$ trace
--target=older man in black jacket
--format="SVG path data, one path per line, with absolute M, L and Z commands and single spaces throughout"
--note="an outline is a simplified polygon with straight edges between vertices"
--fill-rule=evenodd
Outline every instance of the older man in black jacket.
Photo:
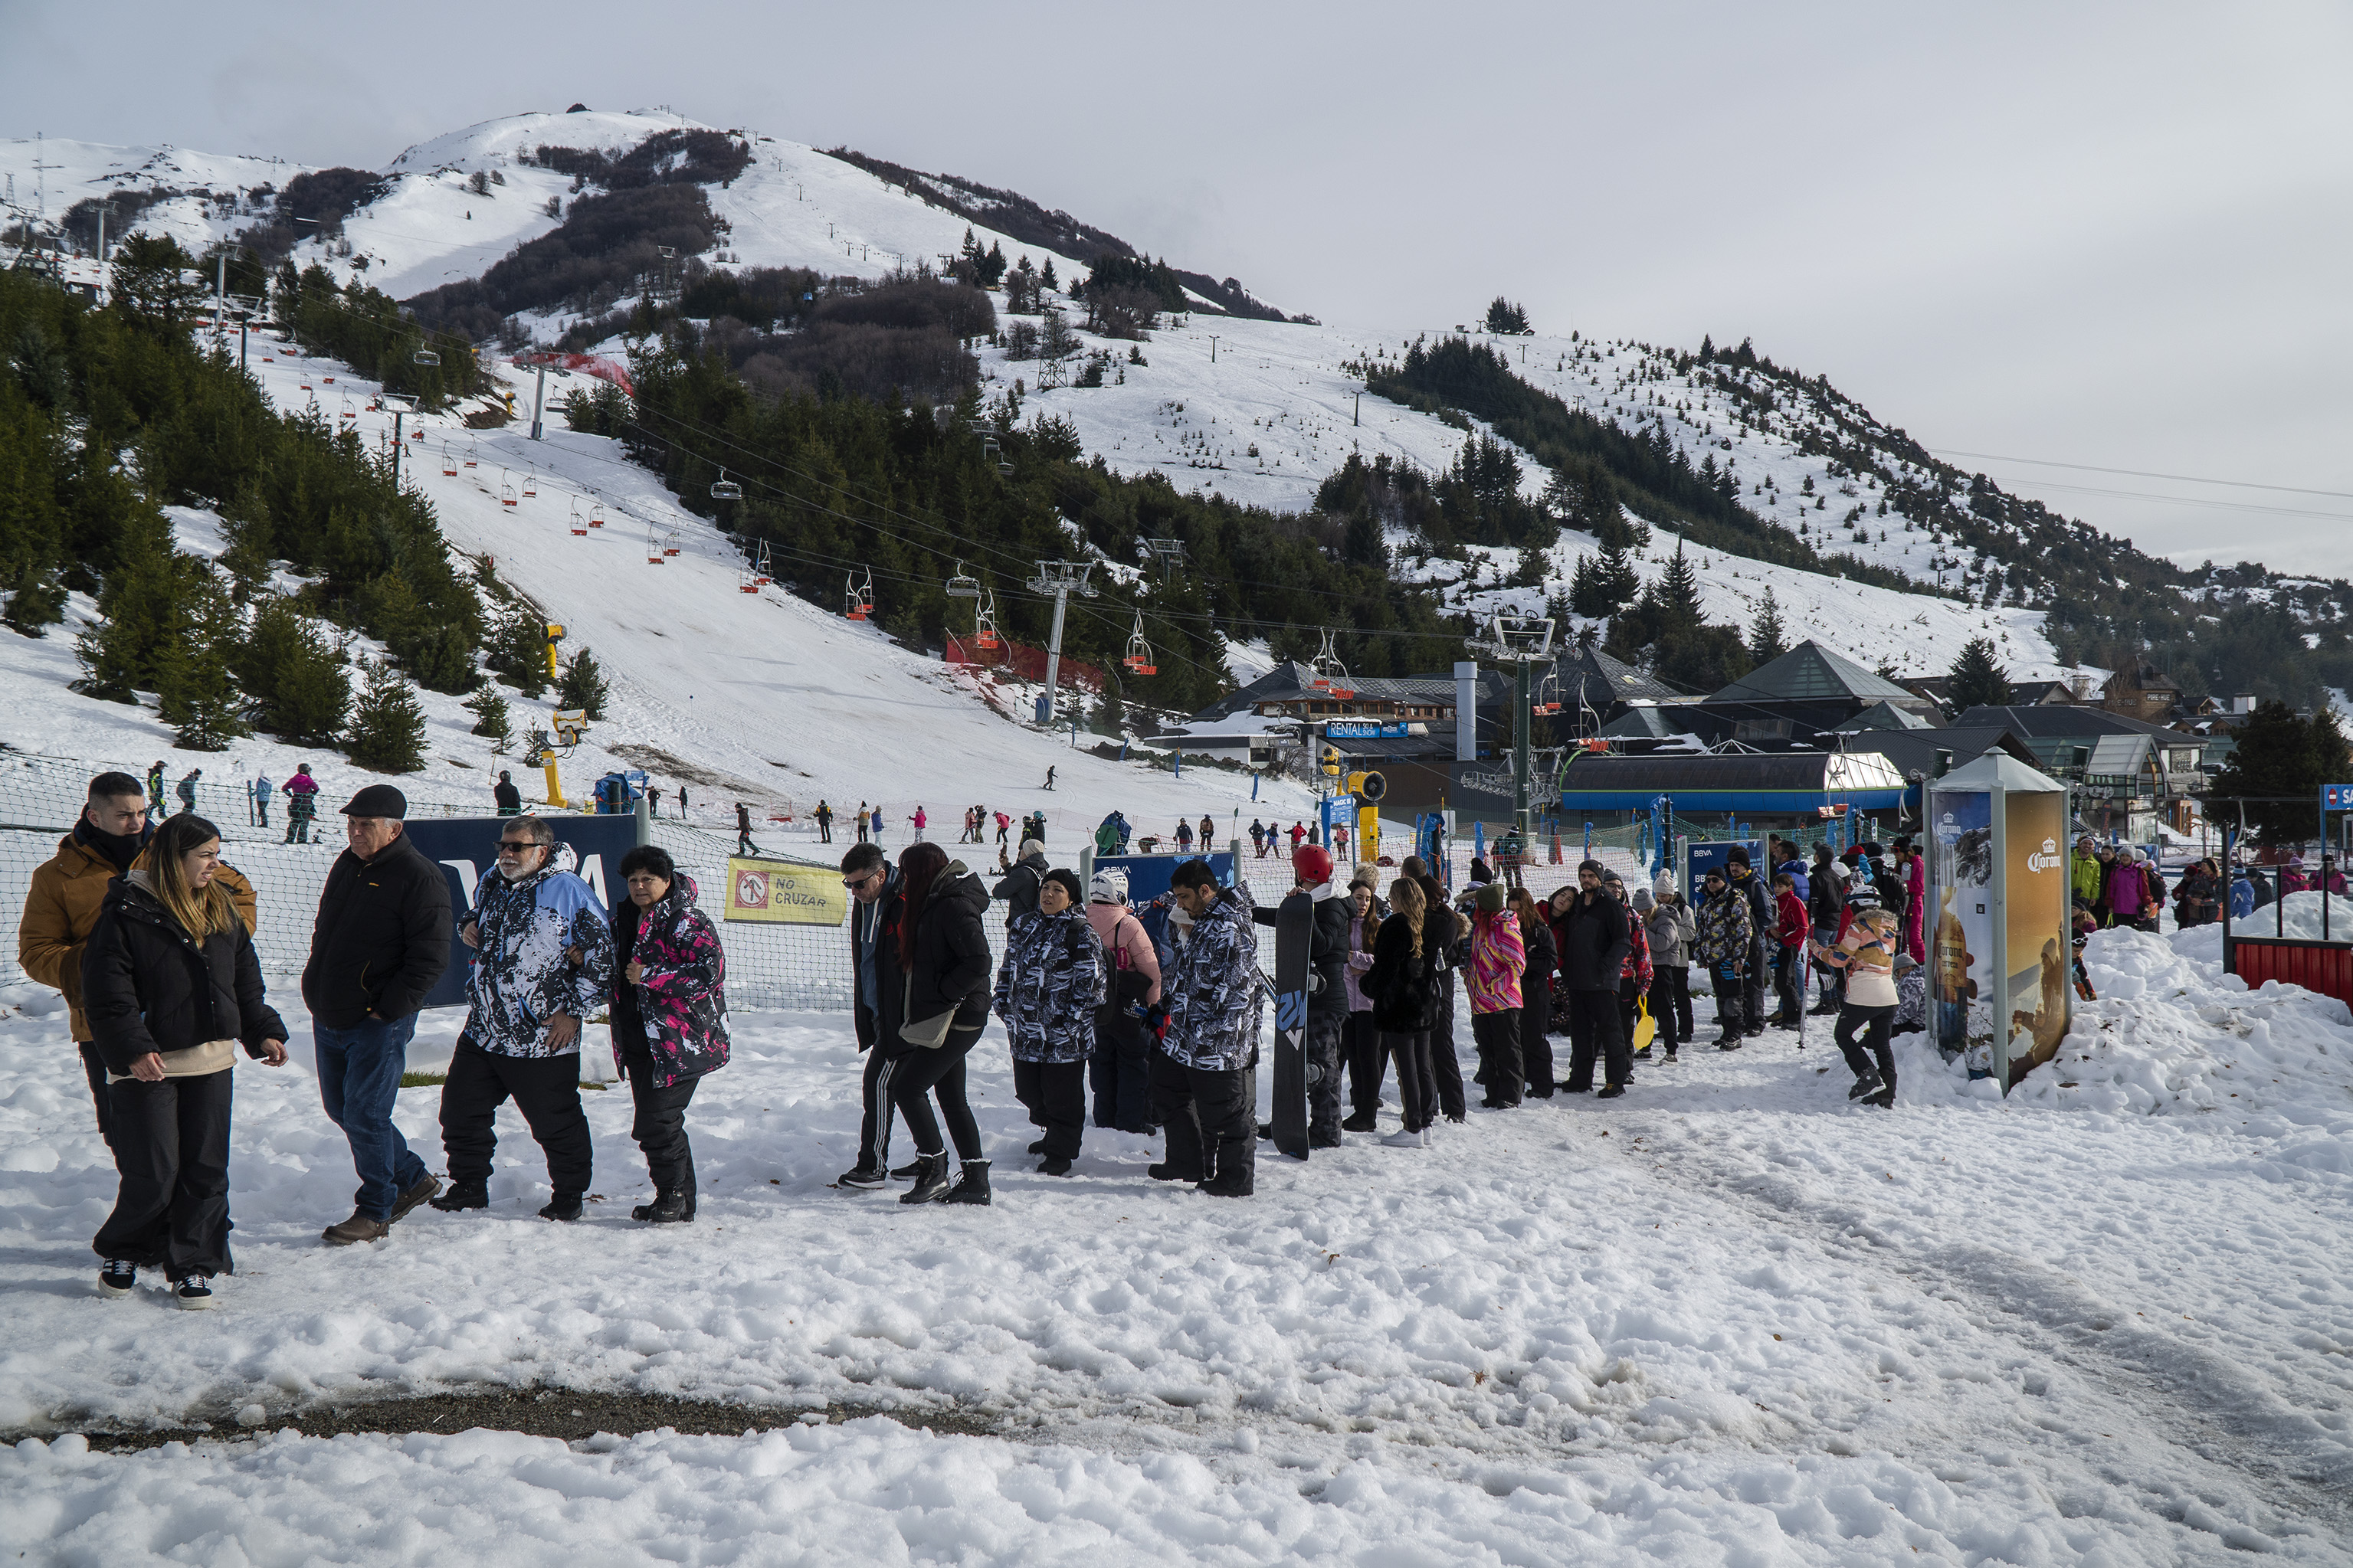
M 393 1223 L 441 1190 L 439 1181 L 407 1145 L 391 1118 L 417 1011 L 448 966 L 451 931 L 450 900 L 445 871 L 416 848 L 405 835 L 406 797 L 396 787 L 382 784 L 365 786 L 343 807 L 350 847 L 332 864 L 323 889 L 301 988 L 314 1023 L 318 1075 L 326 1112 L 346 1133 L 360 1180 L 353 1215 L 322 1232 L 332 1247 L 383 1239 Z
M 1625 907 L 1604 889 L 1605 867 L 1589 858 L 1577 867 L 1578 892 L 1556 924 L 1560 967 L 1569 992 L 1569 1017 L 1572 1044 L 1570 1076 L 1561 1087 L 1573 1093 L 1591 1092 L 1597 1056 L 1603 1060 L 1606 1081 L 1599 1098 L 1621 1096 L 1631 1075 L 1631 1048 L 1620 1027 L 1619 1000 L 1622 968 L 1632 946 Z

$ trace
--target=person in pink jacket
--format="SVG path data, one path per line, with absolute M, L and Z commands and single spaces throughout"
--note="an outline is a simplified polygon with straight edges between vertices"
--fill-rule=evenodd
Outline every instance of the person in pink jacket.
M 1486 1109 L 1505 1109 L 1521 1105 L 1525 1089 L 1524 1061 L 1519 1032 L 1522 1002 L 1521 981 L 1525 969 L 1525 947 L 1515 916 L 1505 907 L 1506 890 L 1501 883 L 1490 883 L 1477 889 L 1472 926 L 1469 980 L 1474 1043 L 1482 1066 L 1479 1078 L 1486 1091 L 1482 1103 Z
M 1895 839 L 1894 847 L 1899 876 L 1905 889 L 1907 901 L 1905 921 L 1905 950 L 1917 962 L 1925 962 L 1925 858 L 1907 837 Z
M 1089 1062 L 1095 1126 L 1145 1134 L 1151 1130 L 1148 1075 L 1151 1044 L 1137 1010 L 1160 1002 L 1162 979 L 1157 955 L 1149 933 L 1127 906 L 1127 873 L 1117 867 L 1095 871 L 1089 889 L 1086 915 L 1109 959 L 1105 1000 L 1097 1010 L 1094 1052 Z

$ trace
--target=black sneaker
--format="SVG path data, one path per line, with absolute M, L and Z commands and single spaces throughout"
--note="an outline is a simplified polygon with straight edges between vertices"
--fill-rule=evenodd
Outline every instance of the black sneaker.
M 1834 1000 L 1826 1000 L 1807 1010 L 1810 1016 L 1833 1016 L 1840 1010 L 1840 1005 Z
M 456 1212 L 471 1209 L 488 1208 L 487 1185 L 486 1181 L 452 1181 L 446 1188 L 428 1199 L 429 1206 L 443 1212 Z
M 1874 1072 L 1859 1078 L 1850 1089 L 1847 1096 L 1850 1100 L 1861 1100 L 1878 1092 L 1883 1086 L 1882 1081 Z
M 128 1296 L 135 1287 L 137 1266 L 134 1262 L 122 1259 L 106 1259 L 99 1277 L 100 1294 L 102 1299 L 121 1299 Z
M 686 1188 L 658 1190 L 653 1202 L 633 1207 L 631 1216 L 633 1220 L 649 1223 L 661 1224 L 691 1222 L 693 1216 L 692 1197 Z
M 886 1184 L 889 1178 L 884 1171 L 862 1163 L 857 1167 L 840 1175 L 836 1185 L 859 1189 L 879 1188 Z
M 215 1297 L 208 1279 L 200 1275 L 190 1275 L 175 1283 L 173 1293 L 179 1306 L 190 1310 L 206 1310 L 215 1306 Z
M 1377 1129 L 1377 1112 L 1357 1112 L 1345 1119 L 1341 1124 L 1344 1130 L 1349 1131 L 1368 1132 Z
M 1652 1047 L 1650 1044 L 1638 1048 L 1631 1053 L 1632 1057 L 1637 1059 L 1646 1059 L 1651 1058 L 1652 1054 Z
M 1673 1064 L 1679 1061 L 1678 1051 L 1671 1047 L 1666 1052 L 1663 1059 L 1666 1064 Z
M 1895 1097 L 1895 1087 L 1893 1082 L 1883 1083 L 1877 1091 L 1864 1098 L 1862 1103 L 1881 1109 L 1893 1109 Z
M 1148 1166 L 1146 1173 L 1149 1179 L 1157 1182 L 1185 1182 L 1198 1183 L 1202 1178 L 1198 1172 L 1188 1172 L 1181 1170 L 1172 1163 L 1155 1163 Z
M 1739 1034 L 1727 1034 L 1716 1042 L 1716 1048 L 1720 1051 L 1736 1051 L 1742 1048 L 1745 1042 Z
M 555 1222 L 574 1222 L 582 1218 L 584 1210 L 582 1194 L 559 1192 L 553 1194 L 550 1202 L 538 1211 L 540 1217 Z
M 1598 1092 L 1596 1098 L 1600 1100 L 1622 1097 L 1627 1091 L 1627 1086 L 1623 1083 L 1608 1084 Z
M 1257 1124 L 1256 1134 L 1259 1141 L 1271 1141 L 1275 1136 L 1273 1124 L 1270 1122 L 1261 1122 Z

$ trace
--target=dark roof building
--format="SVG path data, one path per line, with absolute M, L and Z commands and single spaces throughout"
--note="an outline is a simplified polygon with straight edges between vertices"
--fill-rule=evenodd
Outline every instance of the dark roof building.
M 1858 709 L 1883 700 L 1915 710 L 1935 704 L 1895 682 L 1879 676 L 1816 642 L 1810 640 L 1760 667 L 1706 699 L 1707 702 L 1849 702 Z

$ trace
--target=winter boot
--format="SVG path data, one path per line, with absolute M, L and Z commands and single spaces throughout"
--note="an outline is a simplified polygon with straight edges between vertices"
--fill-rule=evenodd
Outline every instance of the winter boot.
M 917 1175 L 921 1170 L 923 1157 L 919 1155 L 917 1159 L 899 1167 L 892 1169 L 889 1173 L 892 1179 L 904 1180 Z
M 441 1179 L 428 1172 L 417 1184 L 397 1195 L 386 1224 L 396 1224 L 417 1205 L 433 1198 L 442 1190 Z
M 681 1185 L 677 1187 L 658 1189 L 652 1203 L 633 1206 L 631 1216 L 633 1220 L 655 1224 L 691 1223 L 693 1218 L 693 1193 L 691 1187 Z
M 1875 1071 L 1867 1071 L 1858 1078 L 1848 1092 L 1849 1100 L 1862 1100 L 1878 1092 L 1883 1087 L 1881 1079 Z
M 962 1162 L 957 1183 L 939 1200 L 944 1203 L 988 1205 L 992 1200 L 988 1174 L 990 1162 L 983 1160 Z
M 920 1204 L 938 1201 L 945 1197 L 950 1190 L 945 1152 L 918 1156 L 913 1189 L 899 1197 L 902 1204 Z
M 1341 1125 L 1345 1131 L 1369 1132 L 1377 1130 L 1377 1110 L 1356 1111 L 1344 1120 Z
M 1073 1166 L 1073 1161 L 1060 1157 L 1048 1157 L 1040 1161 L 1038 1169 L 1039 1173 L 1051 1176 L 1065 1177 L 1069 1175 Z
M 1196 1191 L 1208 1195 L 1220 1197 L 1246 1197 L 1253 1194 L 1254 1188 L 1253 1182 L 1248 1174 L 1235 1173 L 1221 1173 L 1214 1177 L 1196 1184 Z
M 1716 1048 L 1721 1051 L 1736 1051 L 1742 1048 L 1744 1042 L 1741 1033 L 1736 1030 L 1729 1030 L 1716 1041 Z
M 355 1212 L 347 1219 L 327 1227 L 322 1231 L 322 1238 L 328 1245 L 339 1247 L 385 1239 L 389 1234 L 389 1224 Z
M 1043 1154 L 1046 1150 L 1046 1142 L 1041 1138 L 1028 1146 L 1027 1152 L 1033 1155 Z M 1098 1121 L 1096 1125 L 1100 1127 L 1105 1124 Z
M 430 1206 L 441 1212 L 456 1212 L 471 1209 L 488 1208 L 487 1184 L 482 1180 L 453 1180 L 447 1188 L 429 1199 Z
M 557 1192 L 552 1195 L 551 1201 L 538 1211 L 540 1217 L 557 1222 L 572 1222 L 579 1220 L 584 1215 L 582 1194 Z
M 1893 1109 L 1895 1100 L 1896 1086 L 1892 1076 L 1885 1079 L 1877 1091 L 1864 1098 L 1862 1103 L 1883 1109 Z
M 1146 1173 L 1149 1179 L 1158 1182 L 1167 1182 L 1176 1181 L 1198 1183 L 1203 1178 L 1198 1171 L 1187 1172 L 1170 1163 L 1155 1163 L 1148 1166 Z

